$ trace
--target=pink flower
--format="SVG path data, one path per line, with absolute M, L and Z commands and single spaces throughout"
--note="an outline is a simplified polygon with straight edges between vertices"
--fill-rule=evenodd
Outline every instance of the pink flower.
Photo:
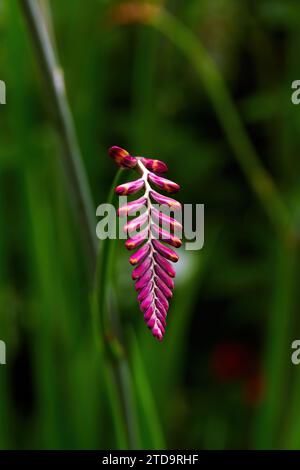
M 133 168 L 135 167 L 137 163 L 137 159 L 134 157 L 130 156 L 128 152 L 120 147 L 114 146 L 110 148 L 108 152 L 111 158 L 115 161 L 118 166 L 125 168 Z
M 134 181 L 120 185 L 116 189 L 116 193 L 121 196 L 135 194 L 140 191 L 144 191 L 143 195 L 137 199 L 126 203 L 118 209 L 118 216 L 133 216 L 134 218 L 125 224 L 124 230 L 128 235 L 125 245 L 128 250 L 136 250 L 130 257 L 129 261 L 134 267 L 131 278 L 135 281 L 135 288 L 138 293 L 138 300 L 146 323 L 156 338 L 161 341 L 165 333 L 167 313 L 169 309 L 169 301 L 173 295 L 175 271 L 170 262 L 177 262 L 179 258 L 177 253 L 170 246 L 177 248 L 181 247 L 181 240 L 177 235 L 177 231 L 182 230 L 181 224 L 174 218 L 161 211 L 161 207 L 157 208 L 157 204 L 169 209 L 173 212 L 180 210 L 182 206 L 179 202 L 152 189 L 151 184 L 155 185 L 158 189 L 171 193 L 177 192 L 180 188 L 178 184 L 159 175 L 168 170 L 167 165 L 159 160 L 132 156 L 125 150 L 115 146 L 109 149 L 109 155 L 114 159 L 118 166 L 135 169 L 139 174 L 139 178 Z M 135 216 L 138 211 L 142 212 Z

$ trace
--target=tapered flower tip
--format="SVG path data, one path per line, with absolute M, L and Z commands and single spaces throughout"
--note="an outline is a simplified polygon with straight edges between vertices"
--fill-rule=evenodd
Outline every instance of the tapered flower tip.
M 163 162 L 159 160 L 155 159 L 150 159 L 142 157 L 141 156 L 141 161 L 147 169 L 156 173 L 164 173 L 168 171 L 168 169 L 167 165 Z
M 159 311 L 158 307 L 151 304 L 147 307 L 147 302 L 144 302 L 140 304 L 141 309 L 144 313 L 144 319 L 149 329 L 151 329 L 153 336 L 157 338 L 160 341 L 162 341 L 165 333 L 165 327 L 166 323 L 164 314 Z
M 155 322 L 152 328 L 152 332 L 153 336 L 157 338 L 160 341 L 164 340 L 163 339 L 164 334 L 164 330 L 163 328 L 158 326 Z
M 108 152 L 110 157 L 114 160 L 117 165 L 123 168 L 133 168 L 135 167 L 137 163 L 137 159 L 129 154 L 126 150 L 122 148 L 117 146 L 114 146 L 109 148 Z

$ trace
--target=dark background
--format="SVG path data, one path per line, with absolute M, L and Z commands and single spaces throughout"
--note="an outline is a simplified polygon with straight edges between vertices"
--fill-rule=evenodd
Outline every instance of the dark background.
M 300 110 L 291 103 L 291 82 L 300 78 L 300 3 L 292 0 L 199 0 L 154 2 L 158 8 L 165 8 L 172 16 L 163 17 L 158 27 L 149 23 L 158 11 L 136 3 L 105 0 L 53 0 L 39 2 L 54 36 L 95 207 L 105 202 L 117 168 L 107 155 L 107 147 L 120 145 L 134 154 L 159 157 L 169 165 L 169 178 L 181 184 L 180 202 L 205 204 L 205 247 L 200 251 L 181 252 L 176 287 L 168 318 L 168 328 L 164 342 L 158 343 L 146 328 L 135 298 L 127 254 L 122 242 L 118 242 L 115 284 L 130 378 L 135 448 L 253 449 L 298 449 L 300 445 L 300 369 L 291 363 L 291 341 L 300 337 L 299 306 L 299 140 Z M 7 104 L 0 107 L 0 338 L 7 343 L 7 364 L 0 367 L 0 448 L 5 449 L 113 449 L 129 447 L 120 401 L 105 353 L 96 347 L 92 317 L 92 289 L 87 274 L 78 222 L 70 203 L 59 136 L 55 129 L 53 105 L 18 0 L 0 0 L 0 79 L 7 83 Z M 211 57 L 213 74 L 203 66 Z

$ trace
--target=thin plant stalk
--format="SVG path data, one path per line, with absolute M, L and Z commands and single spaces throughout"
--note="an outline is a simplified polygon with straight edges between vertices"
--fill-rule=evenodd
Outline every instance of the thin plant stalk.
M 277 449 L 278 445 L 282 445 L 282 430 L 285 419 L 285 404 L 291 399 L 289 391 L 289 373 L 288 366 L 290 362 L 290 345 L 292 333 L 295 291 L 296 269 L 296 247 L 290 246 L 285 247 L 277 241 L 275 241 L 275 251 L 274 255 L 276 263 L 275 275 L 273 286 L 274 295 L 272 301 L 266 344 L 265 362 L 264 366 L 266 378 L 266 383 L 265 398 L 260 408 L 254 421 L 253 438 L 254 448 L 263 449 Z M 287 431 L 284 435 L 288 435 Z
M 111 240 L 107 238 L 102 241 L 97 263 L 95 281 L 95 302 L 97 315 L 94 323 L 97 336 L 97 331 L 100 327 L 103 331 L 101 337 L 103 341 L 104 351 L 107 360 L 110 364 L 111 377 L 118 391 L 118 395 L 122 404 L 122 425 L 125 429 L 128 442 L 128 447 L 132 449 L 139 447 L 138 428 L 132 390 L 131 376 L 125 351 L 118 329 L 119 316 L 117 311 L 117 307 L 112 301 L 113 297 L 112 292 L 112 277 L 114 262 L 114 253 L 116 240 Z M 114 189 L 118 183 L 124 171 L 120 169 L 117 173 L 111 187 L 107 201 L 107 203 L 112 204 L 115 198 L 115 193 Z M 116 429 L 118 433 L 120 413 L 113 413 L 116 420 Z
M 79 226 L 81 230 L 85 248 L 86 258 L 92 277 L 97 257 L 97 249 L 93 211 L 93 204 L 90 190 L 82 158 L 71 113 L 66 94 L 62 70 L 58 62 L 43 13 L 36 0 L 19 0 L 35 46 L 42 73 L 52 99 L 55 112 L 57 128 L 63 147 L 63 161 L 72 199 L 74 204 Z M 111 363 L 119 398 L 124 411 L 124 418 L 128 434 L 129 445 L 133 448 L 137 446 L 137 440 L 135 436 L 135 429 L 131 407 L 132 403 L 128 377 L 129 369 L 122 345 L 117 336 L 113 336 L 113 340 L 106 341 L 109 336 L 104 336 L 104 343 L 109 344 L 110 351 L 114 351 L 113 359 Z M 105 273 L 100 285 L 105 284 L 105 274 L 108 250 L 103 246 L 101 251 L 103 255 L 100 272 Z M 106 296 L 101 286 L 98 291 L 101 304 L 100 317 L 105 311 Z
M 52 101 L 55 114 L 57 131 L 58 131 L 63 148 L 62 158 L 72 200 L 78 220 L 79 230 L 80 228 L 91 274 L 93 271 L 97 253 L 97 246 L 96 242 L 93 204 L 90 190 L 77 138 L 72 116 L 66 94 L 63 72 L 57 59 L 42 10 L 36 0 L 19 0 L 25 18 L 36 50 L 38 59 L 42 74 Z
M 257 196 L 280 237 L 284 239 L 293 237 L 293 229 L 290 215 L 280 194 L 271 177 L 262 165 L 256 150 L 250 140 L 234 103 L 231 97 L 224 80 L 213 61 L 195 34 L 166 10 L 162 8 L 146 21 L 157 29 L 181 50 L 194 67 L 202 82 L 205 90 L 212 103 L 221 126 L 233 151 L 235 157 L 253 190 Z
M 155 400 L 151 390 L 150 384 L 144 367 L 143 360 L 138 341 L 135 333 L 132 328 L 130 331 L 132 364 L 134 375 L 136 392 L 139 397 L 139 401 L 145 417 L 145 424 L 147 425 L 149 434 L 151 439 L 151 448 L 158 450 L 165 449 L 166 445 L 163 432 L 160 421 L 160 417 L 156 407 Z

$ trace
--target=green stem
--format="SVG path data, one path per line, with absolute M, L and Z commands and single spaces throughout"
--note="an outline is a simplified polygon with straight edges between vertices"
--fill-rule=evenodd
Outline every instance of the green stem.
M 294 300 L 295 294 L 296 266 L 296 246 L 285 246 L 276 240 L 276 251 L 274 256 L 276 265 L 274 283 L 272 288 L 273 294 L 272 304 L 270 308 L 268 331 L 268 337 L 266 343 L 265 365 L 264 366 L 266 381 L 266 390 L 264 399 L 254 424 L 253 440 L 254 448 L 263 449 L 276 449 L 282 440 L 282 430 L 285 418 L 286 411 L 285 406 L 289 397 L 289 382 L 290 346 L 293 321 Z
M 292 327 L 292 334 L 290 334 L 289 341 L 287 347 L 287 351 L 285 351 L 285 364 L 290 376 L 290 381 L 288 390 L 283 400 L 284 404 L 289 403 L 288 411 L 285 410 L 284 431 L 280 433 L 280 447 L 289 450 L 299 449 L 300 443 L 300 409 L 299 405 L 300 389 L 300 376 L 298 368 L 299 366 L 292 364 L 291 357 L 293 351 L 291 347 L 293 341 L 299 338 L 299 334 L 295 333 L 299 331 L 299 327 L 300 323 L 298 319 L 298 313 L 296 309 L 296 303 L 293 304 L 294 320 Z M 296 279 L 299 279 L 300 246 L 298 244 L 293 254 L 294 277 L 292 285 L 293 291 L 298 294 Z
M 106 238 L 102 243 L 97 261 L 94 292 L 97 315 L 95 319 L 95 325 L 96 335 L 100 324 L 102 332 L 101 337 L 103 340 L 105 351 L 105 356 L 111 367 L 112 375 L 112 379 L 117 390 L 119 399 L 122 406 L 122 425 L 126 431 L 129 448 L 134 449 L 139 446 L 139 442 L 137 428 L 136 412 L 134 404 L 131 376 L 127 358 L 121 337 L 120 338 L 119 317 L 116 305 L 112 301 L 115 295 L 111 295 L 113 282 L 112 273 L 114 262 L 115 245 L 116 241 Z M 115 189 L 124 170 L 119 170 L 113 182 L 107 201 L 109 204 L 113 204 L 115 199 Z M 117 419 L 116 424 L 117 431 L 121 423 Z
M 86 259 L 92 274 L 97 254 L 97 247 L 96 242 L 93 204 L 87 177 L 83 163 L 71 113 L 66 94 L 63 73 L 59 63 L 56 57 L 44 16 L 42 11 L 36 0 L 19 0 L 21 6 L 35 47 L 43 76 L 54 107 L 57 128 L 64 151 L 62 154 L 65 171 L 68 182 L 72 200 L 74 205 L 75 213 L 78 217 L 78 224 L 82 233 L 82 237 L 86 253 Z
M 145 370 L 142 356 L 137 338 L 133 329 L 130 330 L 132 364 L 134 375 L 134 379 L 136 392 L 144 417 L 145 415 L 143 431 L 147 426 L 151 443 L 148 448 L 159 450 L 166 449 L 166 444 L 160 421 L 160 417 L 157 410 L 156 405 L 149 381 Z
M 96 267 L 95 287 L 95 291 L 97 294 L 98 309 L 97 310 L 99 315 L 98 319 L 102 329 L 103 334 L 109 338 L 109 342 L 111 342 L 111 333 L 109 332 L 109 328 L 106 305 L 107 299 L 107 289 L 108 285 L 107 282 L 110 277 L 111 264 L 112 260 L 112 250 L 115 240 L 111 240 L 107 238 L 101 241 Z M 115 188 L 118 184 L 123 173 L 123 169 L 119 169 L 114 179 L 107 198 L 107 204 L 113 205 L 115 198 Z
M 207 94 L 211 101 L 222 128 L 232 148 L 235 157 L 251 186 L 281 238 L 285 239 L 293 234 L 293 229 L 289 213 L 274 182 L 269 174 L 262 165 L 256 151 L 249 138 L 225 83 L 215 64 L 194 33 L 164 9 L 161 9 L 158 14 L 151 17 L 150 24 L 171 40 L 184 54 L 194 67 L 202 82 Z
M 66 95 L 63 74 L 57 59 L 42 10 L 36 0 L 19 0 L 35 46 L 43 75 L 54 106 L 57 128 L 64 149 L 63 161 L 72 199 L 75 207 L 75 213 L 78 217 L 78 223 L 81 231 L 86 253 L 86 257 L 91 275 L 93 274 L 97 255 L 93 204 L 86 174 L 82 159 L 71 113 Z M 118 396 L 121 404 L 130 447 L 136 447 L 136 433 L 131 389 L 130 384 L 129 368 L 122 344 L 116 333 L 106 311 L 108 267 L 110 263 L 112 243 L 103 243 L 99 258 L 96 277 L 98 297 L 100 317 L 102 324 L 102 330 L 104 342 L 109 352 L 108 357 Z M 108 199 L 113 200 L 113 187 Z M 113 185 L 121 174 L 119 172 Z

